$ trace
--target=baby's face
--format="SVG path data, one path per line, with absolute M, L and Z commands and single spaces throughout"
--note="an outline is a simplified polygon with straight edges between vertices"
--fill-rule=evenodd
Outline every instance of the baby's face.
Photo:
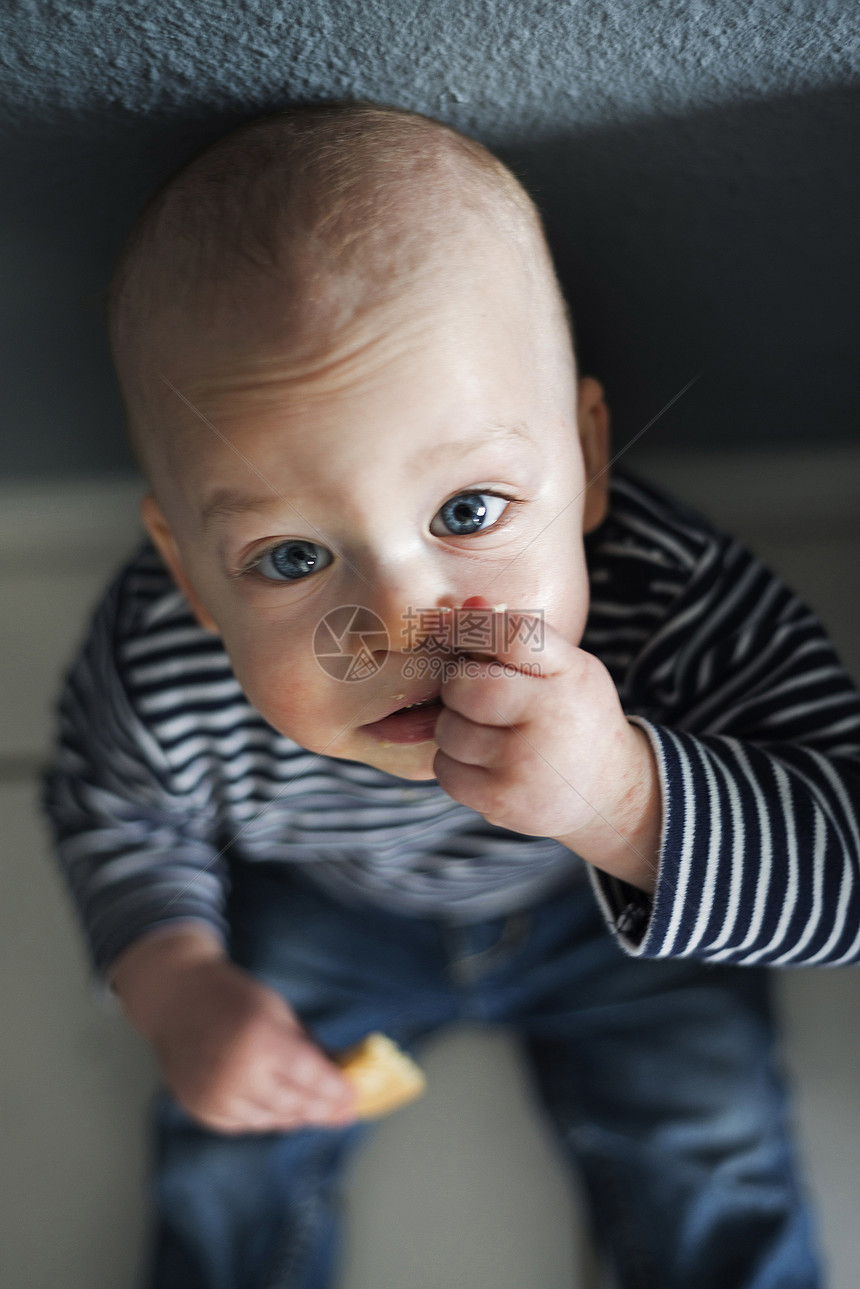
M 596 381 L 575 382 L 566 332 L 541 318 L 522 270 L 505 262 L 473 284 L 456 282 L 444 293 L 408 293 L 394 306 L 363 316 L 325 356 L 299 363 L 274 326 L 265 345 L 234 336 L 201 352 L 185 340 L 161 369 L 177 392 L 164 385 L 160 406 L 168 447 L 143 512 L 148 529 L 203 625 L 220 634 L 243 692 L 271 726 L 310 751 L 371 765 L 407 780 L 432 780 L 436 745 L 426 728 L 402 743 L 370 726 L 397 709 L 440 692 L 442 653 L 424 654 L 420 643 L 433 620 L 431 612 L 477 594 L 513 609 L 537 612 L 574 645 L 581 639 L 588 610 L 588 585 L 582 536 L 604 516 L 607 475 L 585 488 L 606 463 L 606 413 Z M 324 619 L 342 629 L 350 605 L 368 609 L 380 632 L 369 637 L 364 678 L 340 679 L 332 660 L 320 658 Z

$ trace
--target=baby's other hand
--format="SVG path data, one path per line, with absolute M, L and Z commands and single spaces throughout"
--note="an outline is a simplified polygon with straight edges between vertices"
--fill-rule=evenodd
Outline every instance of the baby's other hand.
M 187 1112 L 206 1127 L 228 1134 L 296 1129 L 308 1125 L 340 1126 L 352 1122 L 355 1093 L 348 1081 L 307 1035 L 295 1013 L 279 993 L 225 957 L 187 964 L 171 981 L 169 1002 L 159 1010 L 158 1025 L 149 1037 L 157 1053 L 168 1086 Z

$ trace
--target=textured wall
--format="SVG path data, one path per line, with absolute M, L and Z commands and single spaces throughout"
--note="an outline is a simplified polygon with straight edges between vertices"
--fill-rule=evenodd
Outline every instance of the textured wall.
M 836 441 L 855 435 L 858 399 L 858 177 L 860 41 L 854 0 L 606 0 L 188 0 L 7 0 L 0 15 L 1 119 L 0 253 L 4 282 L 0 342 L 4 410 L 0 475 L 58 474 L 129 468 L 102 328 L 100 295 L 123 231 L 153 184 L 197 147 L 240 120 L 291 101 L 354 94 L 417 108 L 477 135 L 511 160 L 542 206 L 574 313 L 584 364 L 605 381 L 614 411 L 617 442 L 628 440 L 699 371 L 700 378 L 647 433 L 660 444 Z

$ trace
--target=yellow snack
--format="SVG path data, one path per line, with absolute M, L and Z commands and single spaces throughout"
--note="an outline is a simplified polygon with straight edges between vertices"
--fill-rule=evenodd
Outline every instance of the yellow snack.
M 368 1035 L 357 1045 L 339 1055 L 336 1060 L 343 1072 L 357 1089 L 356 1113 L 359 1118 L 372 1118 L 381 1116 L 419 1097 L 426 1090 L 425 1074 L 386 1035 L 376 1032 Z

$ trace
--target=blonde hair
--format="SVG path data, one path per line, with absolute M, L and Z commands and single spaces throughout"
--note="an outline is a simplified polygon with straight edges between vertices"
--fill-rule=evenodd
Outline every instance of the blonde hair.
M 328 329 L 348 324 L 355 311 L 391 299 L 403 286 L 456 257 L 464 220 L 474 213 L 539 264 L 569 324 L 536 207 L 515 175 L 483 145 L 446 125 L 412 111 L 361 101 L 298 106 L 242 125 L 202 150 L 158 187 L 134 223 L 116 261 L 107 292 L 107 320 L 112 353 L 129 415 L 129 438 L 142 465 L 145 431 L 134 416 L 143 382 L 139 366 L 164 306 L 187 313 L 199 331 L 216 325 L 220 316 L 252 313 L 262 281 L 274 279 L 299 319 L 313 298 L 323 298 Z M 332 292 L 318 289 L 322 282 L 339 287 Z

